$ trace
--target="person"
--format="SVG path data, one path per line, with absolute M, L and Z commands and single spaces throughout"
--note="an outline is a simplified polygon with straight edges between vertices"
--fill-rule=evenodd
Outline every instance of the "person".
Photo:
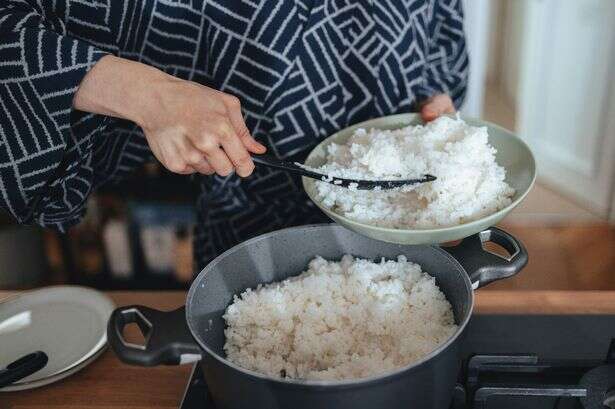
M 468 74 L 468 59 L 463 31 L 462 0 L 355 0 L 250 0 L 155 0 L 95 1 L 73 0 L 3 0 L 0 5 L 0 204 L 20 223 L 37 224 L 64 231 L 79 222 L 85 211 L 87 198 L 98 185 L 118 179 L 153 156 L 170 171 L 200 177 L 199 216 L 195 234 L 195 256 L 198 269 L 226 249 L 250 237 L 287 226 L 326 221 L 323 215 L 307 198 L 298 179 L 286 173 L 262 167 L 255 168 L 251 156 L 267 152 L 285 159 L 301 161 L 318 142 L 341 128 L 373 117 L 419 110 L 425 121 L 455 110 L 464 98 Z

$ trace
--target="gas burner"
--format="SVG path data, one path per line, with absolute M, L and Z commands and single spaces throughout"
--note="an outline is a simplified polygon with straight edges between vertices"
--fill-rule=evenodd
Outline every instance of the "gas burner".
M 615 363 L 613 364 L 600 366 L 589 371 L 583 376 L 580 383 L 587 391 L 586 396 L 582 397 L 581 400 L 585 409 L 602 409 L 604 408 L 615 409 Z
M 605 361 L 546 360 L 541 362 L 536 355 L 475 355 L 469 359 L 466 371 L 466 388 L 468 396 L 467 405 L 473 409 L 487 409 L 489 400 L 504 397 L 526 398 L 537 397 L 554 398 L 553 408 L 615 409 L 615 339 L 612 339 Z
M 451 409 L 615 409 L 615 324 L 615 315 L 557 315 L 553 316 L 537 315 L 477 315 L 470 321 L 464 354 L 464 368 L 459 375 L 458 384 L 454 389 Z M 180 409 L 216 409 L 211 400 L 199 364 L 194 367 Z M 599 352 L 609 350 L 606 358 Z M 529 355 L 526 351 L 535 352 Z

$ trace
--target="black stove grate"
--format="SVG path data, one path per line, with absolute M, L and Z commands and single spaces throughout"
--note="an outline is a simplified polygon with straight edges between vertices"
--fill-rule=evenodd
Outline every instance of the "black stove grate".
M 585 409 L 601 409 L 608 408 L 615 396 L 615 339 L 612 339 L 605 360 L 539 360 L 539 356 L 518 354 L 510 355 L 475 355 L 468 360 L 465 372 L 466 407 L 474 409 L 487 409 L 494 398 L 513 397 L 529 400 L 533 398 L 554 398 L 552 407 L 581 407 Z

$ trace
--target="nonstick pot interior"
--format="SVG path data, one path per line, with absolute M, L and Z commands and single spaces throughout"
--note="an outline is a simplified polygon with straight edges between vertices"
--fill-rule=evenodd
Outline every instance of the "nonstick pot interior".
M 281 230 L 249 240 L 231 249 L 217 258 L 204 269 L 195 280 L 188 295 L 186 308 L 188 324 L 194 337 L 204 349 L 221 357 L 225 356 L 223 349 L 225 323 L 222 316 L 234 297 L 248 288 L 255 288 L 259 285 L 279 281 L 298 274 L 305 270 L 310 260 L 318 255 L 329 260 L 338 260 L 346 253 L 357 257 L 378 260 L 382 257 L 386 259 L 394 259 L 403 254 L 411 261 L 418 263 L 424 271 L 435 277 L 437 284 L 451 302 L 457 324 L 465 323 L 471 311 L 473 296 L 469 278 L 459 263 L 442 249 L 435 246 L 409 246 L 377 241 L 355 233 L 334 224 L 297 227 Z

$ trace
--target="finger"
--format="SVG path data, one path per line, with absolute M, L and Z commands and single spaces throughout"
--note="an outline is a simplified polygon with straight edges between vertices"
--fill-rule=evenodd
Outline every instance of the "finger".
M 239 100 L 235 97 L 231 97 L 228 102 L 227 109 L 230 121 L 241 141 L 250 152 L 260 154 L 265 153 L 266 147 L 255 140 L 250 133 L 246 125 L 242 114 Z
M 175 142 L 176 149 L 187 164 L 193 171 L 192 173 L 197 172 L 203 174 L 210 175 L 214 173 L 213 169 L 204 156 L 191 142 L 188 138 L 181 138 Z
M 215 172 L 221 176 L 227 176 L 232 173 L 234 168 L 226 153 L 222 149 L 218 147 L 218 148 L 210 150 L 207 152 L 205 152 L 205 158 L 208 162 L 213 168 Z
M 240 139 L 244 145 L 250 152 L 258 154 L 262 154 L 266 152 L 267 148 L 263 145 L 254 139 L 254 138 L 250 133 L 246 127 L 243 132 L 239 132 L 238 135 Z
M 182 159 L 178 157 L 178 159 L 168 162 L 165 166 L 168 170 L 174 173 L 178 174 L 187 175 L 194 174 L 196 171 Z
M 237 134 L 244 145 L 250 152 L 258 154 L 262 154 L 266 152 L 267 148 L 253 138 L 247 129 L 242 133 Z
M 254 169 L 254 164 L 248 151 L 240 139 L 235 135 L 223 138 L 221 142 L 222 147 L 234 166 L 238 175 L 242 177 L 246 177 L 250 175 Z
M 195 169 L 187 165 L 185 165 L 179 170 L 172 170 L 172 169 L 167 167 L 170 171 L 177 174 L 186 175 L 190 175 L 196 173 Z
M 191 174 L 196 172 L 192 169 L 183 156 L 177 146 L 171 145 L 167 146 L 162 155 L 163 159 L 161 162 L 168 170 L 174 173 L 186 175 Z
M 200 162 L 203 157 L 218 175 L 227 176 L 233 172 L 234 168 L 232 163 L 225 152 L 221 149 L 219 141 L 226 139 L 234 135 L 233 128 L 225 116 L 219 116 L 212 119 L 210 123 L 198 134 L 193 134 L 193 137 L 185 142 L 197 151 L 200 156 L 196 161 L 194 157 L 191 163 L 196 164 Z
M 426 103 L 422 106 L 420 113 L 423 120 L 427 122 L 431 121 L 444 114 L 450 113 L 454 113 L 455 109 L 452 101 L 448 95 L 441 94 L 433 97 Z
M 254 166 L 250 154 L 240 139 L 235 133 L 233 126 L 225 117 L 217 126 L 218 140 L 224 151 L 234 166 L 235 170 L 240 177 L 247 177 L 252 173 Z
M 421 116 L 423 120 L 423 121 L 428 122 L 432 121 L 438 118 L 442 113 L 441 111 L 438 107 L 431 104 L 426 104 L 421 110 Z
M 446 94 L 439 94 L 434 96 L 430 102 L 435 107 L 441 112 L 454 111 L 454 107 L 452 99 Z
M 201 174 L 207 175 L 211 175 L 215 173 L 214 169 L 204 157 L 203 157 L 199 163 L 190 166 L 195 170 L 195 171 Z
M 193 173 L 197 172 L 201 174 L 210 175 L 216 172 L 213 168 L 205 158 L 203 154 L 194 147 L 190 142 L 191 141 L 186 141 L 185 144 L 189 145 L 189 149 L 182 154 L 189 167 L 195 171 Z

